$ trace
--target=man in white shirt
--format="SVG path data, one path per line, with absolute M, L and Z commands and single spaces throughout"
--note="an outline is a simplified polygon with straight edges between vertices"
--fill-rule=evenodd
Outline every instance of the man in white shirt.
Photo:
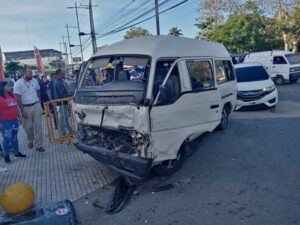
M 26 65 L 24 67 L 24 73 L 23 77 L 16 82 L 14 86 L 14 93 L 16 97 L 18 104 L 22 114 L 23 120 L 23 124 L 27 135 L 28 145 L 29 148 L 33 148 L 35 144 L 35 146 L 37 151 L 44 152 L 45 150 L 42 145 L 43 143 L 42 120 L 42 114 L 40 104 L 39 105 L 40 99 L 40 87 L 38 81 L 32 77 L 32 69 Z

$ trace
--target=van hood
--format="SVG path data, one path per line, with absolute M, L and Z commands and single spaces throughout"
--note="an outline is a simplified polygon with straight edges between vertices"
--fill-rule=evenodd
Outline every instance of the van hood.
M 238 91 L 247 91 L 260 90 L 264 88 L 265 87 L 269 87 L 273 85 L 274 85 L 273 81 L 270 79 L 261 81 L 245 82 L 238 82 L 237 85 Z
M 132 105 L 96 105 L 89 105 L 74 103 L 73 105 L 73 109 L 76 121 L 80 124 L 101 127 L 114 130 L 133 130 L 137 131 L 141 133 L 149 133 L 149 108 Z

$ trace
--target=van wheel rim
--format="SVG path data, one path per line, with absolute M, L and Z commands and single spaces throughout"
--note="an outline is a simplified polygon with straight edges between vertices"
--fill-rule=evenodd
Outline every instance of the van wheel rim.
M 222 113 L 222 117 L 221 122 L 223 127 L 225 127 L 227 124 L 228 118 L 228 114 L 226 108 L 223 108 Z
M 175 159 L 166 161 L 163 163 L 161 164 L 164 166 L 166 167 L 164 168 L 170 169 L 174 167 L 179 162 L 181 158 L 181 153 L 179 153 Z

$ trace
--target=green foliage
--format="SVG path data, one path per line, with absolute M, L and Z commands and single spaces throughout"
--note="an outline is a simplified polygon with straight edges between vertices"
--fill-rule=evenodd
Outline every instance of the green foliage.
M 183 34 L 181 29 L 178 29 L 178 27 L 174 27 L 170 28 L 168 36 L 169 35 L 178 36 L 182 36 Z
M 279 49 L 283 47 L 283 42 L 277 38 L 281 35 L 278 35 L 277 29 L 275 21 L 263 15 L 261 10 L 252 2 L 248 0 L 243 6 L 243 10 L 240 11 L 230 16 L 223 25 L 218 26 L 213 30 L 215 31 L 211 33 L 206 37 L 210 40 L 218 42 L 223 43 L 227 49 L 231 52 L 257 51 L 261 51 L 273 49 Z
M 131 27 L 130 30 L 128 30 L 124 36 L 124 39 L 128 39 L 136 37 L 147 36 L 148 36 L 150 35 L 149 31 L 141 27 Z
M 6 75 L 7 73 L 6 77 L 7 76 L 13 77 L 16 81 L 17 76 L 23 68 L 21 65 L 18 65 L 21 63 L 13 61 L 8 61 L 10 62 L 6 62 L 5 65 Z
M 60 59 L 58 59 L 51 61 L 49 64 L 50 66 L 57 69 L 61 69 L 65 67 L 65 62 L 64 61 Z

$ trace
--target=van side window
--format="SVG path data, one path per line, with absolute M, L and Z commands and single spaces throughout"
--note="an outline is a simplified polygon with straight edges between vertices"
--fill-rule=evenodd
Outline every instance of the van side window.
M 190 77 L 192 90 L 195 91 L 208 90 L 214 88 L 214 82 L 212 68 L 211 63 L 208 61 L 186 60 L 188 61 L 186 63 L 188 71 Z
M 162 100 L 162 95 L 160 95 L 160 97 L 159 102 L 163 101 L 164 104 L 165 103 L 171 103 L 175 101 L 180 95 L 181 91 L 180 79 L 179 74 L 178 67 L 179 66 L 175 65 L 171 72 L 169 77 L 164 87 L 166 88 L 166 95 L 164 99 L 165 100 Z
M 215 61 L 215 66 L 216 76 L 217 84 L 222 84 L 226 82 L 234 80 L 235 78 L 232 66 L 230 61 L 222 61 L 219 60 Z
M 157 61 L 155 70 L 155 74 L 153 88 L 153 99 L 155 99 L 158 93 L 159 89 L 159 87 L 163 82 L 168 72 L 175 60 L 171 59 L 165 59 Z
M 274 56 L 273 60 L 273 64 L 287 64 L 286 60 L 281 56 Z

